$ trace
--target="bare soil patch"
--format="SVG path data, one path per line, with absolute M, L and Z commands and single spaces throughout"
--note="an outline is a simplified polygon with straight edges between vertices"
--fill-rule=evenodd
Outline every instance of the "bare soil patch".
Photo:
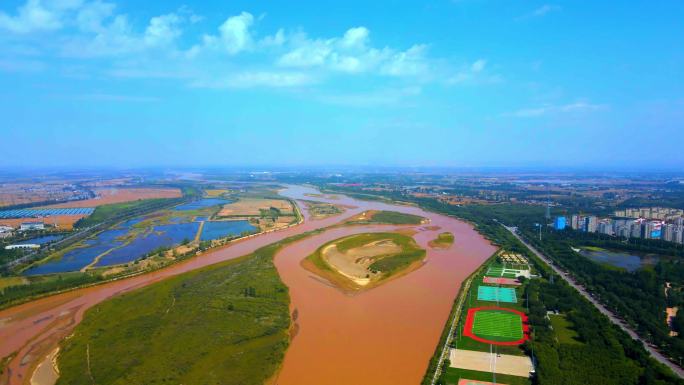
M 94 207 L 106 204 L 120 203 L 145 199 L 166 198 L 177 198 L 182 196 L 181 190 L 173 188 L 100 188 L 96 190 L 97 198 L 45 206 L 42 208 L 67 208 L 90 207 Z
M 293 215 L 293 208 L 289 201 L 285 200 L 273 199 L 247 198 L 243 198 L 235 202 L 223 206 L 217 215 L 220 217 L 245 216 L 261 216 L 263 210 L 268 210 L 272 208 L 278 209 L 282 215 Z

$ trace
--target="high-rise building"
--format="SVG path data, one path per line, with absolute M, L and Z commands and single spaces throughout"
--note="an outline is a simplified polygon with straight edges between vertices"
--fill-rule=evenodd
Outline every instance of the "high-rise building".
M 683 244 L 684 242 L 684 227 L 680 226 L 673 231 L 673 242 L 680 243 L 678 244 Z
M 572 215 L 571 218 L 571 226 L 573 230 L 579 230 L 580 228 L 580 216 L 578 215 Z
M 655 224 L 652 222 L 648 221 L 644 221 L 641 227 L 641 238 L 648 239 L 649 239 L 653 238 L 653 234 L 655 229 Z
M 633 221 L 630 227 L 630 238 L 640 238 L 641 236 L 641 223 L 637 221 Z
M 557 217 L 554 224 L 554 228 L 557 230 L 564 230 L 566 226 L 566 217 L 564 216 L 560 216 L 558 217 Z
M 595 216 L 589 216 L 584 218 L 584 231 L 594 233 L 592 232 L 596 232 L 598 224 L 598 218 Z
M 666 224 L 661 227 L 661 239 L 665 241 L 672 242 L 673 243 L 676 226 L 672 224 Z
M 604 220 L 601 220 L 598 224 L 598 232 L 602 234 L 610 235 L 614 234 L 612 221 L 608 219 Z
M 630 226 L 628 223 L 627 225 L 623 225 L 619 226 L 615 229 L 615 233 L 616 235 L 621 237 L 628 238 L 630 237 Z

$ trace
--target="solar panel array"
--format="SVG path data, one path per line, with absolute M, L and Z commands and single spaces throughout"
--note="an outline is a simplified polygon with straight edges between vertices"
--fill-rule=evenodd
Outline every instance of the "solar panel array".
M 58 215 L 90 215 L 94 210 L 94 208 L 46 208 L 42 209 L 20 209 L 0 211 L 0 219 L 20 218 L 39 217 Z

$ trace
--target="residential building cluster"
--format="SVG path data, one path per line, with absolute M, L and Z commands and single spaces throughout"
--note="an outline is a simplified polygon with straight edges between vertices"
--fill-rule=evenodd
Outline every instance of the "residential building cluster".
M 614 212 L 614 217 L 627 218 L 636 218 L 655 219 L 667 221 L 671 221 L 684 216 L 684 210 L 679 209 L 656 207 L 649 207 L 647 208 L 630 208 L 622 210 L 618 210 Z
M 675 214 L 683 210 L 655 208 L 647 209 L 633 209 L 616 211 L 616 218 L 601 218 L 591 215 L 572 215 L 569 219 L 563 216 L 555 218 L 554 226 L 555 230 L 563 230 L 569 226 L 574 230 L 588 232 L 597 233 L 626 238 L 659 239 L 670 242 L 684 244 L 684 216 Z M 632 218 L 637 213 L 646 215 Z

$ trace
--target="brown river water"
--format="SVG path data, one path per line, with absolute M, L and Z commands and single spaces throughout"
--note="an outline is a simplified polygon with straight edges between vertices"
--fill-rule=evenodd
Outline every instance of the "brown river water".
M 331 229 L 287 246 L 276 255 L 275 264 L 284 282 L 290 289 L 292 310 L 297 312 L 297 332 L 288 350 L 276 381 L 277 385 L 336 384 L 419 384 L 436 346 L 461 282 L 496 250 L 468 224 L 452 218 L 423 211 L 414 207 L 389 205 L 384 203 L 360 201 L 342 196 L 334 200 L 303 195 L 317 191 L 301 186 L 290 186 L 281 193 L 293 199 L 310 199 L 351 206 L 344 214 L 320 220 L 311 220 L 303 208 L 305 223 L 283 230 L 248 238 L 152 273 L 35 300 L 0 312 L 0 358 L 18 351 L 0 380 L 0 384 L 25 384 L 37 364 L 55 348 L 63 338 L 70 334 L 88 308 L 115 295 L 148 285 L 168 277 L 247 254 L 261 247 L 296 234 L 332 225 L 366 210 L 392 210 L 420 215 L 430 219 L 430 226 L 439 226 L 439 230 L 416 225 L 415 241 L 428 250 L 425 265 L 419 269 L 375 288 L 355 295 L 345 294 L 301 267 L 300 261 L 326 241 L 361 232 L 392 230 L 398 226 L 352 226 Z M 447 250 L 427 249 L 427 243 L 441 231 L 449 231 L 455 234 L 455 244 Z

